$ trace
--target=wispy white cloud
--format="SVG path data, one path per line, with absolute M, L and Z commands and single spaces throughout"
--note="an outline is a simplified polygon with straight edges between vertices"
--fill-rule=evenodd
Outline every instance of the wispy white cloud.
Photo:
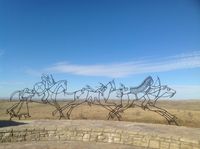
M 131 75 L 138 74 L 157 72 L 173 71 L 174 70 L 182 69 L 199 68 L 200 66 L 200 51 L 195 51 L 197 52 L 194 52 L 167 57 L 161 58 L 153 58 L 144 60 L 140 60 L 128 62 L 118 63 L 103 64 L 87 65 L 81 65 L 68 63 L 64 62 L 55 64 L 54 65 L 44 69 L 43 72 L 66 73 L 89 76 L 95 76 L 118 77 L 123 77 Z

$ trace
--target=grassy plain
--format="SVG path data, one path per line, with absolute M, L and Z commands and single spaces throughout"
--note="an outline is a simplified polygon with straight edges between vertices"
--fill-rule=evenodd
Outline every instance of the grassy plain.
M 178 122 L 180 126 L 196 127 L 200 128 L 200 100 L 161 100 L 157 102 L 157 105 L 165 109 L 178 118 Z M 156 113 L 136 107 L 135 108 L 131 108 L 122 113 L 122 121 L 140 122 L 149 123 L 154 123 L 167 124 L 166 120 L 162 117 Z M 87 104 L 82 104 L 74 109 L 71 115 L 71 119 L 98 119 L 105 120 L 107 119 L 108 111 L 102 107 L 94 105 L 90 106 Z M 52 112 L 55 108 L 47 104 L 29 103 L 30 113 L 31 117 L 27 119 L 58 119 L 58 115 L 54 116 L 52 116 Z M 14 101 L 10 102 L 5 100 L 0 100 L 0 120 L 9 120 L 9 116 L 10 115 L 6 114 L 6 109 L 10 107 L 15 103 Z M 66 104 L 66 102 L 60 102 L 61 105 Z M 23 106 L 22 111 L 26 112 L 24 107 Z M 17 118 L 13 119 L 14 120 Z

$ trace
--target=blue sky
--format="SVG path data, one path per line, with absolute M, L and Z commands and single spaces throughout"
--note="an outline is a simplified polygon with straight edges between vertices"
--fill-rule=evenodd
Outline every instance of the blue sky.
M 117 83 L 122 82 L 128 86 L 136 86 L 140 84 L 144 78 L 150 75 L 155 77 L 159 76 L 163 84 L 167 84 L 171 87 L 178 91 L 174 99 L 200 99 L 200 2 L 197 0 L 106 0 L 64 0 L 57 1 L 49 0 L 0 0 L 0 97 L 8 97 L 13 91 L 27 87 L 32 88 L 34 83 L 40 81 L 40 75 L 43 73 L 49 73 L 53 74 L 56 80 L 63 79 L 68 80 L 68 86 L 69 90 L 77 89 L 89 84 L 93 86 L 97 86 L 98 82 L 106 82 L 114 78 Z

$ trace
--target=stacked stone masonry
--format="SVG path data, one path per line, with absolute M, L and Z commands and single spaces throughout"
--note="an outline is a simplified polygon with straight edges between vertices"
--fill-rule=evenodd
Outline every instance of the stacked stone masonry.
M 17 126 L 0 128 L 0 143 L 31 141 L 69 141 L 100 142 L 109 143 L 124 144 L 142 147 L 152 149 L 200 149 L 200 129 L 185 128 L 175 126 L 161 125 L 145 124 L 125 122 L 97 121 L 85 121 L 78 120 L 74 121 L 39 121 L 33 121 L 28 124 Z M 169 131 L 173 130 L 175 130 L 170 133 Z M 165 130 L 168 133 L 164 133 Z M 182 130 L 184 132 L 178 132 Z M 170 128 L 168 132 L 168 127 Z

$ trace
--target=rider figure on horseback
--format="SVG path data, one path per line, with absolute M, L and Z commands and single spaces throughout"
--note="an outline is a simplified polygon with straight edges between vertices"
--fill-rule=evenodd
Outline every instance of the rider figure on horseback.
M 38 96 L 42 96 L 41 100 L 43 101 L 41 102 L 47 103 L 48 98 L 50 93 L 49 92 L 50 88 L 57 83 L 55 81 L 52 76 L 52 75 L 43 74 L 41 78 L 42 81 L 37 83 L 34 85 L 34 89 L 33 89 L 35 93 L 37 93 Z
M 46 91 L 47 90 L 55 84 L 55 82 L 52 76 L 52 75 L 43 74 L 41 78 L 42 82 L 45 86 Z

